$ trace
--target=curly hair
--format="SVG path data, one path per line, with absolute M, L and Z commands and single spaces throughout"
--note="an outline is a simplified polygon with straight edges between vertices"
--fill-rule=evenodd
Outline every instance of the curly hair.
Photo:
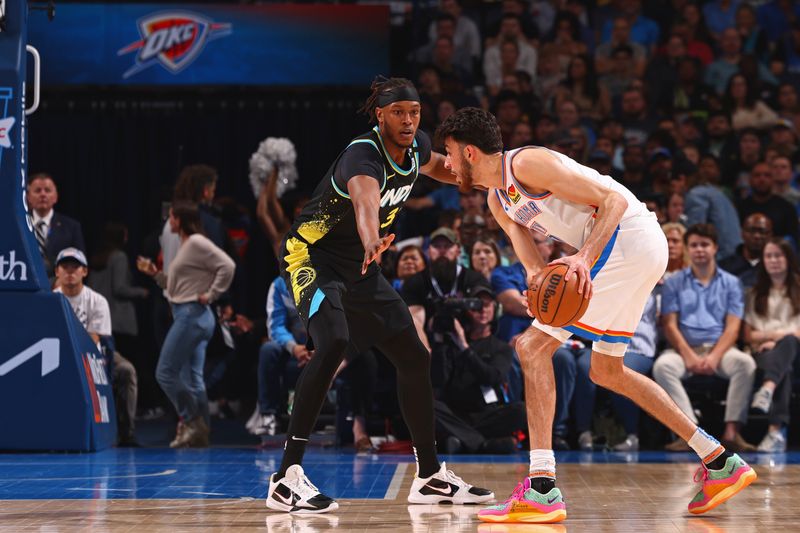
M 446 119 L 437 129 L 435 136 L 438 143 L 443 144 L 445 139 L 449 137 L 461 144 L 470 144 L 475 146 L 485 153 L 490 154 L 501 152 L 503 148 L 503 143 L 500 128 L 494 116 L 489 112 L 479 108 L 469 107 L 461 109 Z

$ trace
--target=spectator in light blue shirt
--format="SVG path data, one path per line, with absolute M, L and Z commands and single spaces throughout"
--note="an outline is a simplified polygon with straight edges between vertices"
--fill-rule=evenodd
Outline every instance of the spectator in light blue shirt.
M 729 381 L 725 414 L 725 431 L 721 441 L 724 446 L 733 452 L 756 451 L 755 447 L 744 440 L 740 434 L 740 426 L 746 422 L 756 366 L 751 356 L 736 348 L 744 307 L 741 284 L 737 278 L 717 267 L 715 256 L 717 252 L 717 235 L 714 226 L 707 224 L 697 224 L 689 228 L 684 237 L 690 260 L 690 266 L 669 278 L 663 286 L 662 307 L 664 334 L 671 347 L 662 353 L 653 366 L 653 377 L 672 398 L 683 412 L 696 424 L 697 420 L 682 381 L 691 375 L 716 375 Z M 680 452 L 685 445 L 680 439 L 667 446 L 671 450 Z

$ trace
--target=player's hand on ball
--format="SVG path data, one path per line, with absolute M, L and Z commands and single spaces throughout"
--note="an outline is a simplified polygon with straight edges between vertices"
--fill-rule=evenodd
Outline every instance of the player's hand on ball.
M 362 275 L 366 274 L 367 269 L 370 263 L 377 260 L 385 250 L 389 248 L 396 235 L 392 233 L 372 241 L 365 246 L 365 253 L 361 273 Z
M 550 262 L 549 266 L 560 264 L 565 264 L 568 268 L 565 278 L 565 282 L 571 280 L 573 275 L 577 276 L 578 284 L 577 282 L 578 291 L 584 298 L 589 299 L 592 297 L 593 289 L 590 271 L 590 265 L 588 261 L 580 255 L 577 254 L 560 258 Z

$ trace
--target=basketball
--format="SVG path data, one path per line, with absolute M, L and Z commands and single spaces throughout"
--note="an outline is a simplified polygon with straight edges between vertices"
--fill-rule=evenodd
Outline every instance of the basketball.
M 564 280 L 567 270 L 567 266 L 562 264 L 552 266 L 546 267 L 543 274 L 537 277 L 528 291 L 528 305 L 531 312 L 540 323 L 556 327 L 561 327 L 573 324 L 583 316 L 590 302 L 577 291 L 577 276 L 573 276 L 568 282 Z

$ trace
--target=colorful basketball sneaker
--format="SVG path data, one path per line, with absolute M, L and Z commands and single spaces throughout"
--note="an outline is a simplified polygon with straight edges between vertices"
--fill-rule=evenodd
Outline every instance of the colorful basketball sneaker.
M 478 517 L 482 522 L 552 523 L 563 521 L 567 517 L 565 504 L 559 488 L 553 488 L 546 494 L 541 494 L 531 488 L 530 479 L 526 477 L 523 482 L 519 483 L 509 498 L 503 504 L 491 506 L 478 512 Z
M 749 465 L 736 454 L 727 458 L 725 465 L 721 470 L 708 469 L 704 464 L 695 472 L 694 482 L 702 482 L 702 487 L 688 505 L 689 512 L 695 514 L 702 514 L 714 508 L 723 503 L 757 479 L 757 474 Z

